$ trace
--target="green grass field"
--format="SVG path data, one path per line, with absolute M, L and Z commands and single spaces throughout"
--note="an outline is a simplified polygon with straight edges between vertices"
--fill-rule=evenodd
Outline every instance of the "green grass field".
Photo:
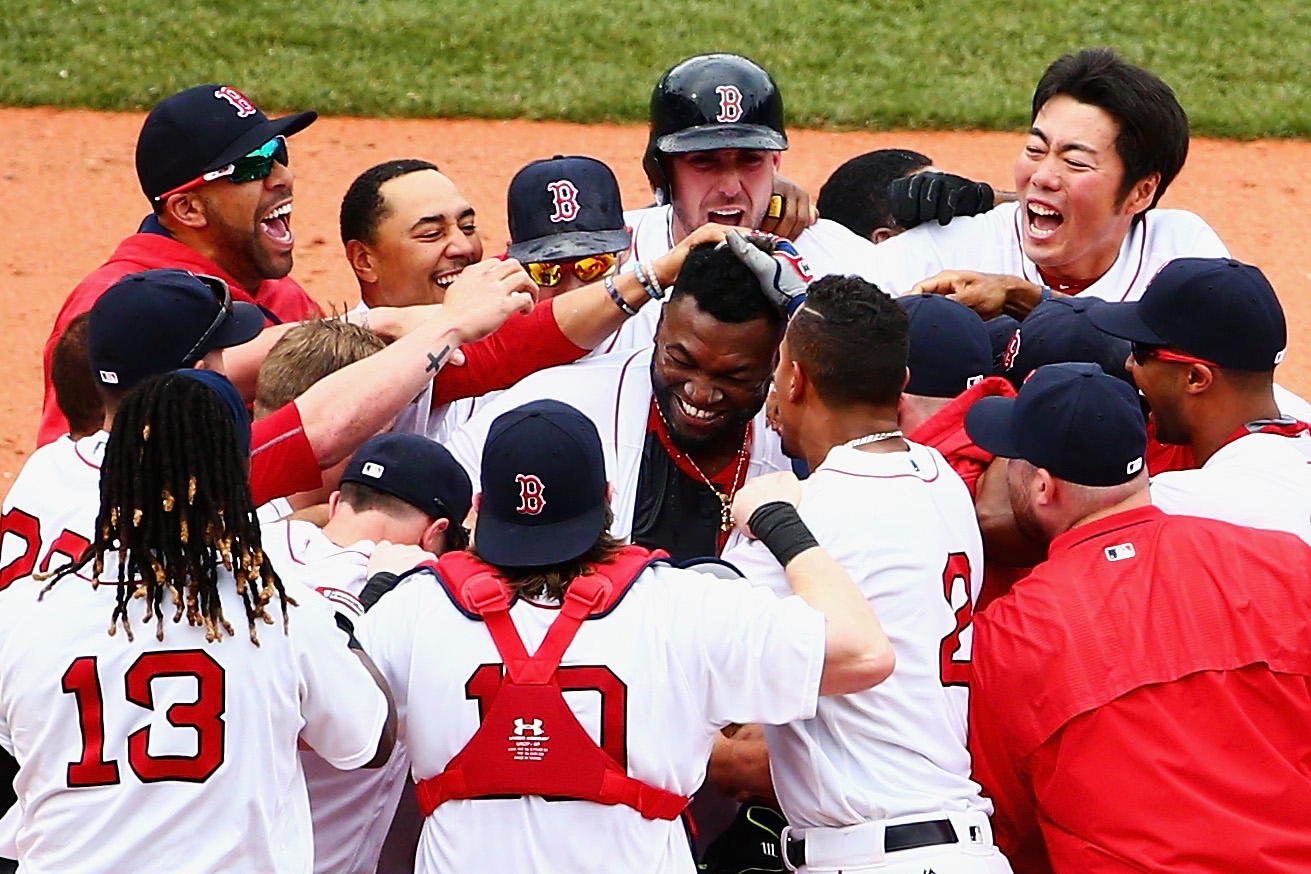
M 793 126 L 848 128 L 1014 128 L 1027 124 L 1030 93 L 1046 64 L 1061 53 L 1089 45 L 1108 45 L 1161 74 L 1178 91 L 1198 133 L 1231 137 L 1311 137 L 1311 76 L 1306 75 L 1306 54 L 1311 45 L 1311 4 L 1303 0 L 1107 0 L 1094 4 L 984 0 L 881 2 L 877 0 L 741 0 L 737 2 L 557 0 L 539 3 L 502 0 L 214 0 L 171 3 L 145 0 L 0 0 L 0 103 L 142 110 L 177 89 L 212 80 L 232 83 L 272 108 L 367 116 L 516 117 L 586 121 L 641 121 L 651 87 L 661 71 L 686 55 L 709 50 L 738 50 L 765 64 L 781 83 Z

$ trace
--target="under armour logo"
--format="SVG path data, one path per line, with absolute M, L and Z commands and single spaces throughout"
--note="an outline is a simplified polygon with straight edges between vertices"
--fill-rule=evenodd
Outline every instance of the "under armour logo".
M 376 479 L 381 477 L 385 471 L 385 467 L 375 462 L 366 462 L 361 469 L 361 474 Z
M 1008 342 L 1002 358 L 1002 367 L 1007 370 L 1012 369 L 1016 358 L 1020 350 L 1021 342 L 1020 329 L 1016 329 Z
M 720 100 L 719 109 L 715 120 L 722 123 L 731 123 L 739 121 L 743 116 L 742 93 L 735 85 L 719 85 L 715 90 Z
M 579 192 L 576 186 L 569 180 L 559 180 L 550 183 L 546 186 L 548 191 L 552 194 L 554 211 L 549 218 L 553 223 L 572 221 L 577 218 L 579 211 L 578 196 Z
M 229 86 L 224 86 L 214 92 L 214 96 L 227 101 L 236 109 L 239 118 L 244 118 L 253 115 L 258 111 L 251 101 L 240 92 Z
M 545 506 L 544 491 L 544 484 L 537 476 L 529 474 L 519 474 L 515 477 L 520 489 L 520 503 L 516 510 L 520 514 L 537 515 L 541 513 Z
M 514 726 L 513 733 L 517 736 L 522 736 L 529 733 L 536 738 L 544 734 L 543 725 L 543 720 L 539 718 L 531 720 L 527 720 L 517 717 L 514 721 Z
M 1132 543 L 1125 543 L 1104 548 L 1104 553 L 1108 561 L 1114 562 L 1129 559 L 1135 557 L 1136 553 L 1135 549 Z

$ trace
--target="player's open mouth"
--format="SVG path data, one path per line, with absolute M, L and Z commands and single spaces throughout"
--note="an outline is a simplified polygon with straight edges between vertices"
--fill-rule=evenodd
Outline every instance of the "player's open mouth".
M 269 211 L 259 222 L 262 231 L 270 240 L 282 247 L 290 247 L 294 240 L 290 225 L 290 219 L 292 211 L 292 202 L 289 200 Z
M 457 269 L 434 274 L 431 281 L 436 285 L 444 289 L 449 288 L 463 271 L 464 266 Z
M 723 208 L 710 210 L 708 214 L 709 221 L 718 224 L 739 226 L 743 224 L 746 216 L 746 211 L 742 208 L 736 207 L 734 208 Z
M 715 423 L 725 414 L 721 411 L 708 410 L 690 404 L 675 394 L 673 398 L 675 407 L 681 415 L 695 426 L 702 427 Z
M 1028 201 L 1025 205 L 1027 221 L 1027 229 L 1030 237 L 1039 240 L 1048 239 L 1063 225 L 1064 217 L 1057 209 L 1035 201 Z

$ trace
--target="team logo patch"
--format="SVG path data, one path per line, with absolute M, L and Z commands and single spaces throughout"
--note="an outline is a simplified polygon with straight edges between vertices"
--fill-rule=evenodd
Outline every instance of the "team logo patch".
M 551 738 L 546 733 L 541 718 L 528 719 L 516 717 L 511 734 L 508 738 L 512 758 L 520 761 L 541 762 L 549 751 L 547 745 Z
M 100 370 L 99 375 L 101 382 L 106 384 L 115 385 L 119 383 L 119 377 L 117 373 L 112 371 Z
M 1008 342 L 1002 358 L 1002 367 L 1007 370 L 1012 369 L 1021 346 L 1021 331 L 1017 328 Z
M 1142 469 L 1144 461 L 1143 457 L 1140 456 L 1130 461 L 1126 466 L 1126 474 L 1133 475 L 1137 473 Z
M 569 180 L 558 180 L 547 184 L 547 190 L 552 194 L 554 211 L 549 218 L 554 223 L 572 221 L 577 218 L 579 211 L 578 196 L 579 192 L 576 186 Z
M 985 379 L 985 375 L 981 374 L 973 376 L 967 377 L 966 382 L 966 390 L 980 383 Z
M 515 511 L 521 514 L 539 515 L 545 507 L 544 484 L 537 475 L 525 474 L 518 474 L 515 478 L 520 490 L 520 502 Z
M 229 86 L 224 86 L 214 92 L 214 96 L 227 101 L 236 109 L 238 118 L 244 118 L 255 114 L 259 110 L 242 93 Z
M 1113 562 L 1135 558 L 1136 552 L 1132 543 L 1123 543 L 1123 544 L 1107 547 L 1103 550 L 1107 560 Z
M 384 466 L 375 462 L 366 462 L 361 469 L 361 474 L 368 477 L 378 479 L 384 474 L 385 470 Z
M 715 90 L 720 100 L 716 121 L 722 123 L 733 123 L 739 121 L 743 116 L 742 93 L 736 85 L 718 85 Z

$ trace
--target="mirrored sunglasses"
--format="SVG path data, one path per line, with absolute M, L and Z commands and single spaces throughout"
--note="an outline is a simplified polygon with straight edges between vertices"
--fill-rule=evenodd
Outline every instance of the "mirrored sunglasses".
M 162 201 L 170 196 L 190 190 L 212 181 L 225 178 L 234 183 L 242 183 L 265 179 L 271 174 L 275 162 L 289 167 L 289 156 L 284 136 L 277 136 L 255 150 L 225 166 L 205 173 L 194 180 L 157 196 L 155 201 Z
M 583 283 L 594 282 L 610 274 L 616 269 L 619 258 L 618 253 L 605 253 L 569 261 L 549 262 L 532 262 L 524 265 L 537 286 L 548 288 L 556 286 L 564 279 L 565 271 L 570 271 Z

